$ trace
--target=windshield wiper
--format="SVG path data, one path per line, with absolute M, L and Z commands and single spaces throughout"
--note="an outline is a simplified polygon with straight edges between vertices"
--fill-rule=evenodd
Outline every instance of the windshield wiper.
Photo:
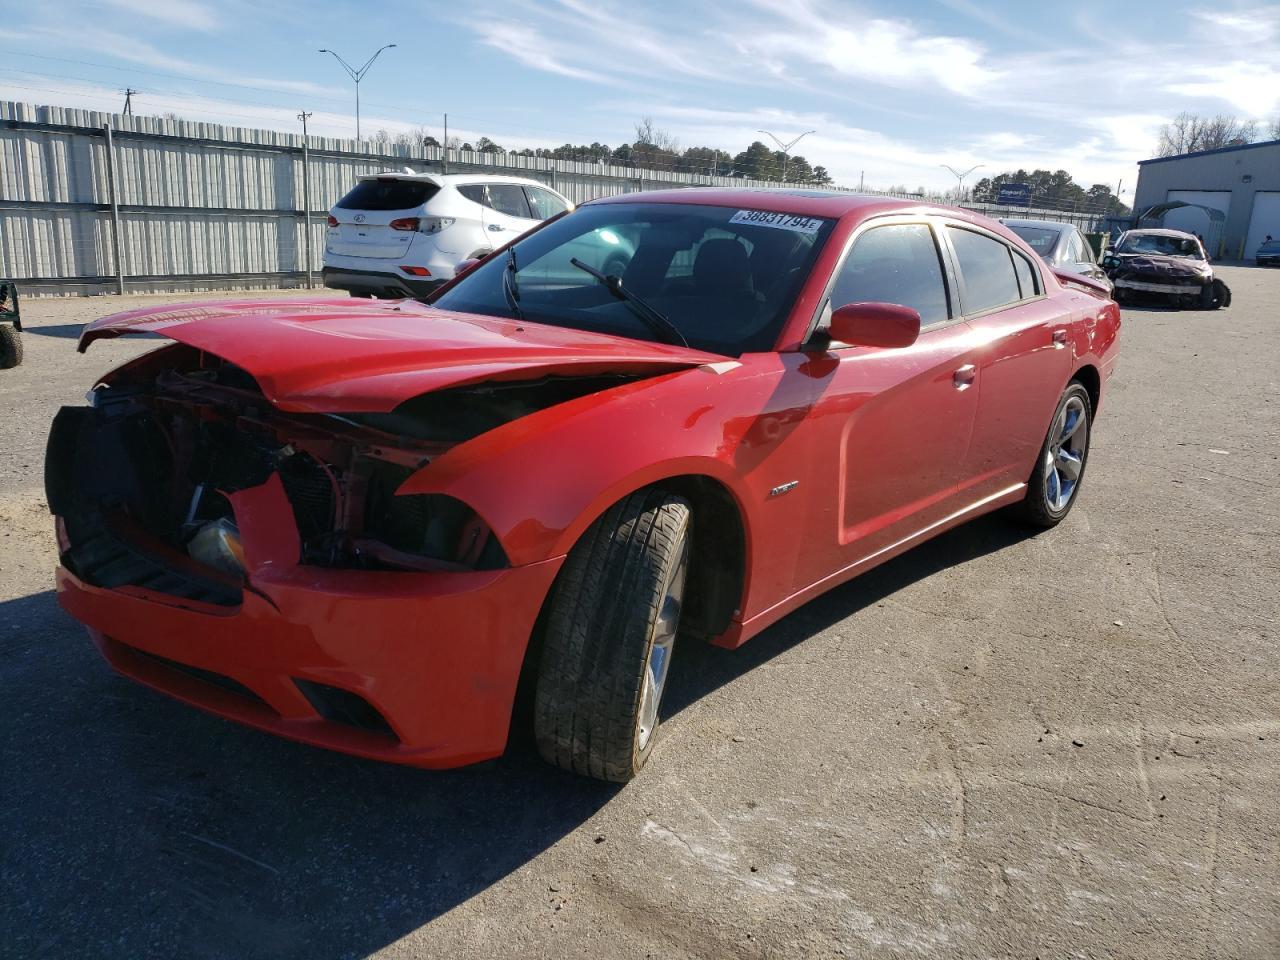
M 503 291 L 513 318 L 518 320 L 522 319 L 522 311 L 519 305 L 520 296 L 518 289 L 516 275 L 518 271 L 517 261 L 514 247 L 509 247 L 507 253 L 507 260 L 503 275 L 502 283 Z
M 676 343 L 688 348 L 689 344 L 687 340 L 675 325 L 665 316 L 651 306 L 638 296 L 623 286 L 621 278 L 615 275 L 606 275 L 576 258 L 571 258 L 569 262 L 590 275 L 605 286 L 614 297 L 629 304 L 635 308 L 634 312 L 655 332 L 670 343 Z

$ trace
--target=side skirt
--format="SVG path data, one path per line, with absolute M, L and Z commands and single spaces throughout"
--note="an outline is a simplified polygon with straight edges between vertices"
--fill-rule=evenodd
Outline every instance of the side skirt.
M 715 645 L 731 649 L 740 646 L 753 636 L 810 600 L 866 571 L 899 555 L 926 540 L 975 517 L 1018 502 L 1024 496 L 1027 484 L 1023 481 L 981 499 L 929 525 L 838 570 L 745 621 L 733 623 L 725 632 L 712 640 Z

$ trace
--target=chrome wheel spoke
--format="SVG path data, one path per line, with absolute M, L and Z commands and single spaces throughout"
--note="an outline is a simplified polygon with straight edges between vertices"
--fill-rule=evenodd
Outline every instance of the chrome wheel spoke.
M 1069 481 L 1078 480 L 1083 464 L 1082 458 L 1077 454 L 1064 448 L 1057 451 L 1056 463 L 1057 471 Z

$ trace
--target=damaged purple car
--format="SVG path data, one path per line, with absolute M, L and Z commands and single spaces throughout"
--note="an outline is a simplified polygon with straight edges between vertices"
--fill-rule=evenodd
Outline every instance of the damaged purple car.
M 1125 232 L 1103 258 L 1103 268 L 1114 283 L 1114 298 L 1119 303 L 1162 302 L 1175 308 L 1215 309 L 1230 306 L 1231 292 L 1223 281 L 1215 277 L 1202 243 L 1194 234 L 1168 229 L 1135 229 Z

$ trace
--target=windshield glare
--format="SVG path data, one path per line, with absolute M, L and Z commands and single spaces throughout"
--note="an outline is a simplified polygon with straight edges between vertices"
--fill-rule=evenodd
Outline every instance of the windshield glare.
M 1181 257 L 1199 260 L 1204 258 L 1198 244 L 1194 239 L 1147 234 L 1130 235 L 1125 237 L 1116 252 L 1124 253 L 1137 253 Z
M 475 269 L 432 303 L 445 309 L 503 317 L 514 317 L 508 294 L 516 294 L 520 319 L 658 342 L 665 337 L 642 317 L 644 307 L 620 298 L 600 280 L 571 262 L 575 259 L 604 275 L 620 277 L 626 291 L 666 318 L 693 347 L 730 356 L 773 349 L 789 309 L 833 226 L 834 220 L 713 206 L 641 203 L 586 205 L 515 244 L 515 280 L 504 292 L 504 276 L 510 268 L 508 257 L 499 256 Z

